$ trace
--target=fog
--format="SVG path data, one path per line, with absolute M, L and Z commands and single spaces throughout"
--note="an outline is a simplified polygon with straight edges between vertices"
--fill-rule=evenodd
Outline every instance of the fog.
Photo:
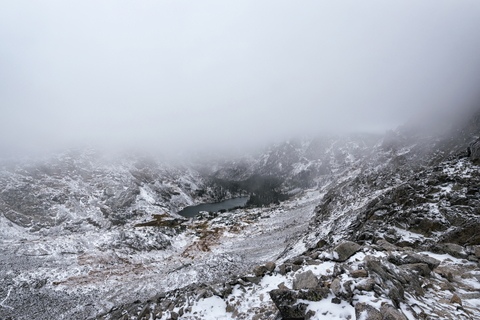
M 480 85 L 480 2 L 476 0 L 367 1 L 111 1 L 3 1 L 0 15 L 0 151 L 17 150 L 35 151 L 90 144 L 102 148 L 126 148 L 135 147 L 166 152 L 184 152 L 188 150 L 219 150 L 256 146 L 295 135 L 310 135 L 323 132 L 380 132 L 397 127 L 418 114 L 459 111 L 476 104 Z

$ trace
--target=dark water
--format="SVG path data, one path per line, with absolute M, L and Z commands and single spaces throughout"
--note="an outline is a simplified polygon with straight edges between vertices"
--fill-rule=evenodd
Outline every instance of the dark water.
M 240 198 L 235 198 L 216 203 L 207 203 L 188 207 L 177 213 L 185 217 L 193 217 L 201 211 L 217 212 L 223 209 L 228 210 L 240 206 L 244 207 L 250 197 L 238 197 Z

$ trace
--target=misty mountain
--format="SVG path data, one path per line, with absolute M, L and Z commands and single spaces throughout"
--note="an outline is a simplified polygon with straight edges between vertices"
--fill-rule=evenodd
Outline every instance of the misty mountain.
M 480 150 L 480 111 L 444 125 L 415 120 L 383 135 L 358 134 L 317 136 L 313 138 L 291 139 L 233 159 L 173 162 L 130 154 L 111 156 L 92 150 L 71 150 L 42 159 L 2 160 L 0 176 L 0 264 L 2 313 L 15 319 L 84 318 L 113 319 L 134 318 L 208 318 L 214 316 L 265 319 L 309 318 L 322 320 L 322 314 L 346 318 L 379 312 L 415 319 L 454 317 L 474 318 L 480 316 L 479 294 L 480 222 L 479 218 Z M 186 206 L 232 198 L 246 194 L 253 199 L 248 206 L 214 214 L 204 213 L 189 220 L 176 214 Z

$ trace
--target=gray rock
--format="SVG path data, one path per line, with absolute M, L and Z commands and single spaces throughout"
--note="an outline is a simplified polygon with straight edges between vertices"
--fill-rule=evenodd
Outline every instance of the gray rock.
M 395 307 L 399 308 L 400 306 L 400 302 L 402 302 L 404 297 L 404 295 L 403 288 L 401 288 L 401 286 L 392 286 L 389 291 L 388 296 L 392 301 L 394 303 Z M 399 290 L 399 288 L 403 289 L 401 290 Z
M 461 299 L 480 299 L 480 292 L 467 292 L 469 293 L 464 293 L 460 295 L 461 297 Z
M 308 305 L 304 303 L 297 303 L 298 294 L 295 291 L 287 290 L 276 289 L 269 292 L 270 297 L 275 304 L 281 315 L 283 319 L 304 319 L 306 314 L 306 309 Z
M 207 290 L 205 289 L 201 289 L 198 291 L 197 300 L 197 301 L 201 299 L 206 297 L 207 293 Z
M 385 240 L 381 239 L 376 242 L 376 243 L 385 250 L 388 251 L 395 251 L 399 249 L 394 245 Z
M 400 311 L 391 305 L 386 304 L 381 306 L 380 311 L 383 316 L 383 320 L 408 320 L 406 316 Z
M 253 271 L 257 277 L 261 277 L 266 273 L 267 269 L 265 266 L 259 266 L 255 267 Z
M 364 280 L 363 280 L 356 284 L 356 289 L 363 291 L 372 291 L 375 284 L 376 284 L 374 280 L 369 278 Z
M 408 264 L 400 266 L 402 267 L 402 268 L 418 274 L 424 277 L 430 276 L 431 270 L 426 263 L 416 263 L 414 264 Z
M 330 288 L 335 295 L 335 296 L 339 296 L 341 294 L 342 290 L 342 286 L 340 280 L 337 278 L 335 278 L 332 283 L 331 282 Z
M 336 246 L 333 250 L 334 259 L 337 261 L 342 262 L 346 260 L 358 251 L 361 247 L 361 246 L 356 243 L 349 241 L 345 241 L 340 244 Z
M 474 255 L 469 255 L 468 258 L 469 261 L 477 262 L 480 260 Z
M 275 262 L 270 261 L 266 263 L 265 266 L 268 272 L 273 272 L 276 266 Z
M 311 301 L 319 301 L 328 297 L 330 290 L 326 288 L 323 288 L 317 287 L 315 288 L 311 288 L 307 290 L 302 290 L 298 292 L 298 299 L 301 299 Z
M 335 297 L 331 299 L 331 303 L 336 304 L 341 304 L 341 299 L 337 298 L 339 297 Z
M 453 295 L 450 301 L 452 303 L 456 303 L 462 305 L 462 301 L 458 295 L 454 294 Z
M 150 305 L 147 303 L 142 310 L 138 316 L 138 319 L 140 319 L 150 313 Z
M 477 246 L 475 249 L 475 256 L 480 259 L 480 246 Z
M 354 278 L 363 278 L 368 276 L 368 275 L 367 271 L 363 269 L 358 269 L 360 270 L 355 270 L 350 272 L 350 275 Z
M 310 269 L 309 271 L 296 275 L 295 279 L 293 281 L 293 289 L 295 290 L 313 288 L 317 286 L 318 284 L 318 279 L 313 273 Z
M 427 264 L 430 269 L 431 270 L 432 270 L 438 267 L 440 263 L 440 261 L 436 259 L 423 255 L 412 253 L 406 253 L 408 254 L 400 255 L 392 255 L 388 256 L 387 260 L 392 263 L 396 265 L 413 264 L 422 263 Z
M 457 244 L 449 243 L 445 243 L 441 244 L 436 244 L 431 247 L 430 250 L 435 253 L 444 254 L 448 254 L 454 257 L 461 259 L 466 259 L 468 258 L 468 254 L 464 251 L 463 247 Z
M 259 284 L 263 278 L 261 277 L 257 277 L 245 276 L 241 278 L 242 280 L 246 282 L 250 282 L 255 284 Z
M 227 302 L 226 308 L 226 312 L 229 313 L 233 313 L 235 311 L 235 307 Z
M 392 280 L 392 277 L 383 269 L 382 264 L 377 258 L 371 256 L 367 256 L 364 258 L 365 264 L 365 266 L 368 272 L 371 274 L 372 272 L 377 274 L 384 282 L 391 280 Z
M 285 286 L 284 282 L 282 282 L 276 286 L 280 289 L 284 290 L 288 290 L 288 287 Z
M 364 303 L 357 303 L 355 306 L 355 311 L 356 319 L 359 320 L 383 320 L 382 314 L 375 308 L 371 306 Z

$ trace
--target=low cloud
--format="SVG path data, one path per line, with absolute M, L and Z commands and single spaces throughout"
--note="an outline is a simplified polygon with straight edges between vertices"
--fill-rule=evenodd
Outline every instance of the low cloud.
M 237 3 L 218 1 L 197 2 L 177 1 L 144 1 L 137 3 L 122 1 L 57 1 L 33 3 L 17 1 L 4 5 L 0 15 L 0 149 L 44 150 L 84 144 L 115 148 L 136 147 L 167 152 L 251 146 L 294 135 L 356 131 L 379 132 L 394 128 L 421 113 L 463 110 L 479 103 L 477 94 L 480 83 L 480 3 L 476 1 L 429 1 L 396 3 L 372 1 L 244 1 Z

